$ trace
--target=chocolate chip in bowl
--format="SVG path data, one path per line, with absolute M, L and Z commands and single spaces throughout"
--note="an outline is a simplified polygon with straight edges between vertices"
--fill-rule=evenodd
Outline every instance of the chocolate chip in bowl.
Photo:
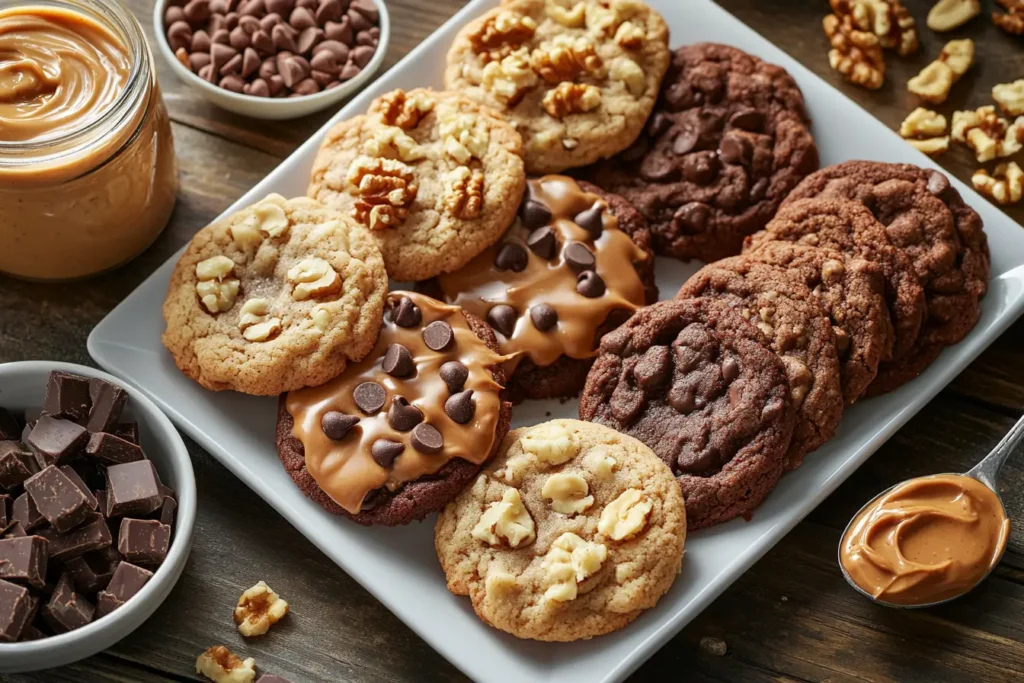
M 382 63 L 389 39 L 389 16 L 383 0 L 156 0 L 153 19 L 157 34 L 156 45 L 177 75 L 217 105 L 232 112 L 257 118 L 281 120 L 303 116 L 341 102 L 366 84 Z

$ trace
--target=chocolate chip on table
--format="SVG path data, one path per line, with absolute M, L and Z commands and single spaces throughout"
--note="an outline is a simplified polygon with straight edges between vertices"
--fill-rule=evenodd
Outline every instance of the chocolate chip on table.
M 169 549 L 170 533 L 170 527 L 157 520 L 146 519 L 124 518 L 121 522 L 118 535 L 118 551 L 125 560 L 134 564 L 153 565 L 163 563 Z
M 0 540 L 0 579 L 10 581 L 39 589 L 45 585 L 48 559 L 47 544 L 46 540 L 39 536 L 23 536 L 25 537 L 8 538 Z
M 408 432 L 423 421 L 424 415 L 422 411 L 408 402 L 408 400 L 401 396 L 395 396 L 392 401 L 387 414 L 388 424 L 397 431 L 402 432 Z
M 403 451 L 405 447 L 402 443 L 383 438 L 375 441 L 371 447 L 371 456 L 376 463 L 384 468 L 390 468 Z
M 38 511 L 54 529 L 60 532 L 69 531 L 82 522 L 95 510 L 96 500 L 91 495 L 87 498 L 80 488 L 62 471 L 52 464 L 25 481 L 24 486 L 26 492 Z
M 386 398 L 386 390 L 380 385 L 374 382 L 363 382 L 356 387 L 353 393 L 353 398 L 356 404 L 365 414 L 370 415 L 377 413 L 384 405 Z
M 462 390 L 468 378 L 469 372 L 467 367 L 462 363 L 458 361 L 448 361 L 441 366 L 439 370 L 440 376 L 447 386 L 450 393 L 455 393 Z
M 491 308 L 487 314 L 487 322 L 496 330 L 506 337 L 511 337 L 515 331 L 517 319 L 517 312 L 511 306 L 504 304 L 500 304 Z
M 498 250 L 495 259 L 495 267 L 501 270 L 510 270 L 516 272 L 521 272 L 526 268 L 528 261 L 528 255 L 525 248 L 521 244 L 514 242 L 505 242 Z
M 574 241 L 569 243 L 565 246 L 564 253 L 565 261 L 574 272 L 579 273 L 585 270 L 593 269 L 595 262 L 595 257 L 592 251 L 585 245 L 582 242 Z
M 413 430 L 411 441 L 413 448 L 423 453 L 430 454 L 435 454 L 440 452 L 443 447 L 443 437 L 439 431 L 432 425 L 425 423 L 421 423 Z
M 558 319 L 558 315 L 554 308 L 547 304 L 542 303 L 533 305 L 530 309 L 530 314 L 532 322 L 537 329 L 543 332 L 549 331 L 557 325 Z
M 399 302 L 393 316 L 395 324 L 404 328 L 411 328 L 419 325 L 422 320 L 422 314 L 418 306 L 412 300 L 407 297 L 403 297 Z
M 547 226 L 543 226 L 530 232 L 527 237 L 527 246 L 538 256 L 545 259 L 550 259 L 554 257 L 557 245 L 555 235 L 552 229 Z
M 359 417 L 348 415 L 338 411 L 328 411 L 321 419 L 321 426 L 322 430 L 327 437 L 336 441 L 343 439 L 349 432 L 359 421 Z
M 552 219 L 552 212 L 544 205 L 532 199 L 526 199 L 523 203 L 520 210 L 520 217 L 524 226 L 531 230 L 548 225 Z
M 454 338 L 454 333 L 450 325 L 444 321 L 434 321 L 425 327 L 422 333 L 423 340 L 427 347 L 434 351 L 440 352 L 448 349 L 453 342 Z
M 596 298 L 602 296 L 606 290 L 606 286 L 603 279 L 594 270 L 586 270 L 577 275 L 577 284 L 576 288 L 578 293 L 587 298 Z
M 103 463 L 108 464 L 119 464 L 141 460 L 145 457 L 141 448 L 135 443 L 109 433 L 97 432 L 90 436 L 85 448 L 85 453 Z
M 447 399 L 444 406 L 446 414 L 455 422 L 459 424 L 466 424 L 471 421 L 475 413 L 475 403 L 473 400 L 473 390 L 468 390 L 454 394 Z
M 400 378 L 407 378 L 414 374 L 416 370 L 415 362 L 409 349 L 402 345 L 397 343 L 393 343 L 388 348 L 384 356 L 382 363 L 382 368 L 384 372 L 393 377 Z
M 121 561 L 116 567 L 108 584 L 104 590 L 100 591 L 97 597 L 96 612 L 96 619 L 113 611 L 127 602 L 138 593 L 153 575 L 153 572 L 125 561 Z
M 81 452 L 88 440 L 89 436 L 87 430 L 74 422 L 54 417 L 48 414 L 44 414 L 37 421 L 27 438 L 27 444 L 35 455 L 40 468 L 53 464 L 64 464 Z

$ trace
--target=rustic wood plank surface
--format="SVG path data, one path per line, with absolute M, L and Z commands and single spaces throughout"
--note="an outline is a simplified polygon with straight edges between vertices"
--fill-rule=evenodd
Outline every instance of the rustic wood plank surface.
M 1024 457 L 1010 463 L 1002 485 L 1016 525 L 1008 554 L 991 579 L 968 598 L 929 611 L 895 611 L 871 606 L 846 586 L 833 559 L 840 532 L 852 513 L 877 491 L 910 475 L 967 469 L 996 443 L 1024 408 L 1024 323 L 1017 323 L 812 514 L 702 614 L 641 668 L 634 680 L 753 681 L 1006 681 L 1020 679 L 1024 658 Z M 457 681 L 465 678 L 199 447 L 190 443 L 199 487 L 199 513 L 192 556 L 176 590 L 144 626 L 111 649 L 80 663 L 43 673 L 1 677 L 11 683 L 194 680 L 194 657 L 210 644 L 221 643 L 256 660 L 263 669 L 302 681 Z M 172 116 L 181 172 L 181 194 L 171 226 L 150 250 L 128 267 L 81 285 L 38 285 L 0 279 L 0 362 L 28 359 L 56 359 L 90 364 L 84 341 L 94 325 L 199 228 L 259 180 L 326 120 L 326 115 L 271 125 L 224 113 L 193 94 L 161 63 L 158 71 Z M 921 27 L 922 49 L 911 59 L 890 58 L 886 86 L 875 94 L 845 84 L 829 69 L 820 21 L 827 9 L 824 0 L 721 0 L 724 6 L 893 128 L 915 106 L 903 84 L 937 54 L 945 39 L 922 27 L 930 1 L 907 0 Z M 1024 44 L 1000 33 L 987 20 L 988 0 L 985 14 L 952 35 L 976 39 L 978 62 L 941 111 L 987 104 L 991 85 L 1024 77 Z M 263 638 L 243 643 L 229 616 L 239 592 L 262 578 L 293 603 L 293 615 Z M 385 66 L 392 65 L 462 5 L 461 0 L 388 0 L 394 28 Z M 939 160 L 964 181 L 977 166 L 966 149 L 958 148 Z M 726 656 L 712 656 L 698 646 L 702 637 L 719 638 L 728 644 Z M 152 36 L 151 0 L 128 1 Z M 1008 212 L 1019 222 L 1024 220 L 1024 204 Z

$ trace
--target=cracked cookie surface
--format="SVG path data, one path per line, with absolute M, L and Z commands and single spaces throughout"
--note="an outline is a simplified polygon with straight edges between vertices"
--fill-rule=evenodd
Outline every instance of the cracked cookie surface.
M 161 339 L 181 371 L 207 388 L 267 396 L 322 383 L 344 370 L 348 363 L 362 359 L 372 348 L 380 326 L 388 280 L 381 255 L 368 232 L 343 215 L 311 199 L 270 196 L 198 231 L 175 267 L 163 307 L 166 329 Z

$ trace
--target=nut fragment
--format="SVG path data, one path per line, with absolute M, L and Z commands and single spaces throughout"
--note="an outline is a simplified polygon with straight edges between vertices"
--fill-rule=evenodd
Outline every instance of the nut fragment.
M 552 466 L 562 464 L 577 455 L 577 449 L 572 432 L 557 423 L 546 423 L 533 428 L 521 437 L 520 443 L 524 452 L 534 456 L 538 461 Z
M 405 130 L 415 128 L 423 117 L 433 109 L 435 103 L 432 98 L 422 92 L 418 92 L 410 97 L 404 90 L 396 90 L 380 97 L 372 103 L 369 112 L 378 116 L 385 125 L 398 127 Z
M 896 49 L 899 55 L 906 56 L 916 51 L 919 45 L 915 22 L 912 16 L 899 0 L 829 0 L 833 11 L 840 19 L 849 18 L 855 28 L 861 31 L 869 32 L 877 37 L 881 46 L 887 49 Z
M 553 89 L 547 92 L 542 101 L 542 106 L 549 115 L 556 118 L 561 118 L 571 114 L 588 112 L 598 107 L 601 102 L 601 94 L 600 89 L 593 85 L 568 82 L 563 82 Z
M 238 279 L 231 277 L 235 265 L 234 261 L 223 255 L 217 255 L 198 263 L 196 267 L 196 273 L 198 280 L 196 290 L 202 304 L 211 314 L 227 311 L 233 306 L 240 288 L 240 283 Z
M 646 526 L 647 520 L 653 507 L 652 503 L 644 498 L 641 491 L 632 488 L 626 490 L 604 508 L 598 523 L 598 531 L 613 540 L 622 540 L 638 533 Z
M 613 79 L 621 81 L 625 84 L 630 93 L 635 97 L 640 97 L 644 92 L 646 88 L 646 77 L 640 66 L 634 61 L 627 57 L 621 57 L 612 61 L 609 70 L 609 74 Z
M 975 188 L 998 203 L 1003 205 L 1019 202 L 1024 194 L 1024 171 L 1014 162 L 998 164 L 991 175 L 984 169 L 979 169 L 972 175 L 972 183 Z
M 907 85 L 908 91 L 925 101 L 936 104 L 944 102 L 948 96 L 956 76 L 950 66 L 942 61 L 936 60 L 927 65 L 918 75 L 910 79 Z
M 973 65 L 975 52 L 975 47 L 974 42 L 970 39 L 962 39 L 947 42 L 940 54 L 938 60 L 948 64 L 954 75 L 954 80 L 959 80 L 969 69 Z
M 884 82 L 885 64 L 881 46 L 877 36 L 870 32 L 856 29 L 849 16 L 840 19 L 837 15 L 830 14 L 823 21 L 823 27 L 832 47 L 829 53 L 830 66 L 852 83 L 870 89 L 879 89 Z
M 485 127 L 477 125 L 477 119 L 470 115 L 453 112 L 449 115 L 442 116 L 439 131 L 444 141 L 444 151 L 461 164 L 467 164 L 472 158 L 483 159 L 486 154 L 490 140 L 488 132 Z
M 547 5 L 547 15 L 562 25 L 569 28 L 578 28 L 584 26 L 586 3 L 581 0 L 551 0 Z
M 341 283 L 340 278 L 335 270 L 326 260 L 315 257 L 306 257 L 287 271 L 287 279 L 295 285 L 292 292 L 293 300 L 302 301 L 312 297 L 318 298 L 336 293 L 340 290 Z
M 499 570 L 490 570 L 485 580 L 485 592 L 488 597 L 492 597 L 500 599 L 512 593 L 516 588 L 516 578 L 513 574 Z
M 362 155 L 354 160 L 350 167 L 346 178 L 348 183 L 356 189 L 359 198 L 353 210 L 354 217 L 374 230 L 400 225 L 408 216 L 408 206 L 416 197 L 418 188 L 411 168 L 399 160 L 383 158 L 374 158 Z
M 329 326 L 331 318 L 330 312 L 324 305 L 316 305 L 311 311 L 311 317 L 314 329 L 321 333 L 325 332 Z
M 555 84 L 574 80 L 582 74 L 588 73 L 600 76 L 604 74 L 604 62 L 598 55 L 592 42 L 584 37 L 576 37 L 560 34 L 550 41 L 545 42 L 531 53 L 530 62 L 532 69 L 548 83 Z
M 240 633 L 246 637 L 262 635 L 266 633 L 270 627 L 282 619 L 289 611 L 289 604 L 284 600 L 262 580 L 255 585 L 242 593 L 234 610 L 233 617 Z
M 577 597 L 580 584 L 600 570 L 601 566 L 607 557 L 607 547 L 601 544 L 590 542 L 571 532 L 565 532 L 554 541 L 542 562 L 542 566 L 546 571 L 546 580 L 549 586 L 544 593 L 545 600 L 561 602 L 570 601 Z
M 242 660 L 221 645 L 214 645 L 201 654 L 196 661 L 196 673 L 200 673 L 216 683 L 252 683 L 255 679 L 255 661 L 252 657 Z
M 576 473 L 559 472 L 549 476 L 542 487 L 541 494 L 544 499 L 551 501 L 550 506 L 556 512 L 569 515 L 582 513 L 593 505 L 594 497 L 589 494 L 589 486 L 583 477 Z
M 586 468 L 596 476 L 602 480 L 606 480 L 612 477 L 617 463 L 614 457 L 612 456 L 609 448 L 604 446 L 596 446 L 586 453 L 583 459 L 583 463 Z
M 530 54 L 528 49 L 524 47 L 514 51 L 497 61 L 493 61 L 486 64 L 481 73 L 481 86 L 490 92 L 497 98 L 510 106 L 515 106 L 529 90 L 537 84 L 538 78 L 530 64 Z
M 926 23 L 929 28 L 937 32 L 946 32 L 962 26 L 981 12 L 980 0 L 938 0 L 929 12 Z
M 786 367 L 786 373 L 789 380 L 794 408 L 799 408 L 810 389 L 814 378 L 806 365 L 792 356 L 787 355 L 779 356 Z
M 385 126 L 375 130 L 371 139 L 365 143 L 363 150 L 366 155 L 373 157 L 397 159 L 410 162 L 426 158 L 426 151 L 411 137 L 404 132 L 399 126 Z
M 478 217 L 481 213 L 483 201 L 483 189 L 485 177 L 482 171 L 478 169 L 472 171 L 466 166 L 459 166 L 448 173 L 445 179 L 445 191 L 444 206 L 455 217 L 468 220 Z
M 264 298 L 253 298 L 245 302 L 240 311 L 238 325 L 245 339 L 249 341 L 266 341 L 276 336 L 281 332 L 281 319 L 268 317 L 269 307 L 269 301 Z
M 974 111 L 958 111 L 953 114 L 951 131 L 953 140 L 966 144 L 974 150 L 978 162 L 982 163 L 998 158 L 1007 157 L 1021 150 L 1024 139 L 1024 117 L 1019 118 L 1012 124 L 997 115 L 992 105 L 981 107 Z
M 1024 78 L 1011 83 L 999 84 L 993 87 L 992 92 L 993 99 L 1004 113 L 1011 116 L 1017 116 L 1024 115 Z
M 252 210 L 257 219 L 260 232 L 271 238 L 276 238 L 286 234 L 289 227 L 288 219 L 282 207 L 278 204 L 272 201 L 264 200 L 253 206 Z
M 629 21 L 624 21 L 616 31 L 614 39 L 619 45 L 625 49 L 630 50 L 636 49 L 642 46 L 646 38 L 645 30 L 640 26 Z
M 509 488 L 504 493 L 501 500 L 491 503 L 484 512 L 471 533 L 473 537 L 492 546 L 502 546 L 502 539 L 513 549 L 532 542 L 535 538 L 535 523 L 524 505 L 517 489 Z
M 507 45 L 518 45 L 531 38 L 536 30 L 537 26 L 532 17 L 519 15 L 510 11 L 501 11 L 486 20 L 475 33 L 469 36 L 470 43 L 477 52 L 483 52 Z
M 992 12 L 992 22 L 1006 32 L 1015 35 L 1024 35 L 1024 0 L 996 0 L 997 3 L 1006 9 L 1006 13 Z
M 946 133 L 947 125 L 946 118 L 940 114 L 922 107 L 918 107 L 901 123 L 899 134 L 917 149 L 927 154 L 938 154 L 948 150 L 949 142 L 949 137 Z

